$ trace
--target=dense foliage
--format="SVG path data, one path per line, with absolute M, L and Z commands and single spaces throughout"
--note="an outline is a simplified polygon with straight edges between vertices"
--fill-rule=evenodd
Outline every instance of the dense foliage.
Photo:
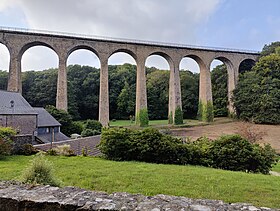
M 68 91 L 68 110 L 74 121 L 75 120 L 98 119 L 99 103 L 100 70 L 89 66 L 71 65 L 67 69 Z M 108 69 L 109 73 L 109 93 L 110 119 L 132 119 L 135 115 L 136 83 L 136 65 L 124 64 L 122 65 L 109 65 Z M 42 71 L 27 71 L 22 73 L 23 95 L 28 102 L 33 106 L 40 107 L 44 107 L 47 105 L 55 105 L 56 98 L 57 78 L 57 69 L 49 69 Z M 149 119 L 167 119 L 168 115 L 169 78 L 170 72 L 166 70 L 159 70 L 153 67 L 151 68 L 146 68 L 147 76 L 147 89 L 148 111 Z M 199 74 L 195 74 L 188 71 L 180 71 L 182 95 L 182 106 L 184 118 L 195 118 L 197 113 L 198 104 Z M 7 85 L 8 73 L 4 71 L 0 71 L 0 89 L 6 89 Z
M 63 110 L 60 110 L 53 106 L 49 105 L 47 107 L 46 105 L 46 110 L 62 125 L 61 128 L 61 132 L 65 134 L 66 136 L 70 137 L 72 133 L 82 133 L 81 128 L 79 124 L 75 123 L 72 119 L 71 115 L 67 112 Z
M 214 116 L 218 117 L 221 116 L 228 116 L 228 107 L 227 109 L 228 101 L 228 90 L 227 83 L 228 79 L 227 70 L 225 65 L 219 65 L 213 69 L 211 73 L 212 90 L 213 102 Z
M 102 124 L 99 122 L 95 120 L 87 120 L 83 126 L 83 131 L 82 129 L 81 135 L 84 137 L 96 135 L 100 135 L 101 134 Z
M 183 165 L 188 164 L 207 166 L 223 169 L 236 171 L 259 172 L 267 175 L 273 164 L 277 162 L 276 152 L 268 145 L 262 146 L 252 143 L 238 135 L 233 135 L 223 136 L 214 141 L 211 141 L 206 138 L 201 138 L 196 141 L 184 143 L 182 140 L 166 135 L 164 135 L 155 129 L 146 129 L 141 131 L 125 129 L 121 128 L 122 129 L 104 129 L 102 135 L 99 147 L 101 151 L 108 159 L 121 161 L 128 160 L 132 160 L 157 163 L 179 164 Z
M 16 131 L 9 127 L 0 127 L 0 158 L 3 155 L 9 155 L 11 153 L 13 144 L 12 140 L 12 136 L 16 135 Z
M 252 71 L 241 74 L 237 87 L 234 91 L 234 104 L 236 108 L 237 116 L 242 119 L 247 121 L 251 121 L 257 123 L 279 124 L 280 122 L 280 79 L 280 51 L 279 53 L 274 53 L 261 57 L 254 67 L 253 67 Z M 266 51 L 270 52 L 268 49 L 264 49 L 266 53 Z

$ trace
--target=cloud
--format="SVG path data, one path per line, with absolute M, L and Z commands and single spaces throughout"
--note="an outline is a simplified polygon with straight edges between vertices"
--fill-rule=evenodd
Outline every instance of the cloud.
M 82 1 L 68 0 L 35 0 L 21 0 L 19 2 L 25 14 L 28 24 L 32 28 L 79 33 L 83 33 L 95 35 L 118 37 L 137 39 L 142 39 L 172 42 L 192 42 L 195 38 L 195 29 L 197 25 L 206 20 L 215 10 L 221 0 L 178 0 L 174 1 L 166 0 L 98 0 L 86 0 Z
M 201 24 L 204 24 L 215 11 L 219 4 L 223 0 L 178 0 L 174 1 L 166 0 L 87 0 L 80 1 L 72 0 L 35 0 L 1 0 L 0 6 L 0 10 L 9 7 L 20 7 L 25 16 L 28 27 L 35 29 L 40 29 L 52 31 L 58 31 L 112 37 L 167 42 L 191 44 L 199 44 L 196 39 L 197 35 L 197 30 Z

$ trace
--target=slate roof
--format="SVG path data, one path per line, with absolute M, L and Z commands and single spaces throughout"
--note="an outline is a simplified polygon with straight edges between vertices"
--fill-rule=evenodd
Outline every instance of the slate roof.
M 39 107 L 34 107 L 34 109 L 38 114 L 37 123 L 38 127 L 50 127 L 61 126 L 61 124 L 50 114 L 43 108 Z
M 36 115 L 37 113 L 31 106 L 22 96 L 20 93 L 1 90 L 0 91 L 0 114 L 11 114 L 9 115 L 16 114 L 31 114 Z M 14 106 L 12 109 L 11 105 L 11 101 L 14 101 Z
M 37 135 L 37 139 L 38 138 L 44 143 L 50 143 L 52 138 L 52 134 L 50 133 L 46 134 Z M 62 133 L 60 132 L 56 133 L 54 133 L 55 135 L 55 141 L 54 143 L 61 141 L 69 140 L 69 137 L 68 137 Z

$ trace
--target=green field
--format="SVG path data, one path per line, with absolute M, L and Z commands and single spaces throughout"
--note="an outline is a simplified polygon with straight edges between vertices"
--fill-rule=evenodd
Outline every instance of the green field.
M 127 127 L 131 126 L 132 127 L 136 127 L 134 121 L 126 120 L 113 120 L 115 121 L 110 121 L 110 126 L 115 127 Z M 150 120 L 149 122 L 149 126 L 164 127 L 169 127 L 172 125 L 168 125 L 168 120 Z M 185 119 L 183 125 L 180 125 L 180 127 L 189 126 L 203 125 L 207 124 L 207 123 L 199 121 L 200 120 L 189 119 Z
M 257 206 L 262 206 L 280 208 L 280 177 L 275 176 L 226 171 L 209 168 L 192 166 L 162 165 L 164 164 L 150 164 L 138 162 L 117 162 L 105 160 L 100 158 L 86 157 L 60 157 L 56 156 L 47 158 L 53 162 L 56 172 L 57 177 L 62 181 L 65 186 L 69 185 L 89 189 L 109 192 L 109 193 L 118 191 L 122 192 L 139 193 L 147 195 L 165 194 L 190 197 L 191 198 L 202 198 L 223 200 L 227 202 L 244 202 L 251 203 Z M 22 156 L 10 156 L 0 161 L 0 179 L 5 180 L 18 179 L 22 171 L 29 162 L 32 157 Z M 280 163 L 273 169 L 280 172 Z

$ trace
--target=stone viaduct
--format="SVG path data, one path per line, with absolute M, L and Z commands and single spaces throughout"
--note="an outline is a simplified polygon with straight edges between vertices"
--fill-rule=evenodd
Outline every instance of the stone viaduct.
M 136 94 L 136 117 L 142 109 L 147 109 L 146 79 L 145 66 L 146 59 L 151 55 L 158 55 L 163 57 L 168 61 L 170 68 L 169 97 L 169 114 L 173 114 L 172 118 L 174 118 L 176 108 L 182 108 L 179 72 L 179 64 L 184 57 L 189 57 L 193 59 L 198 63 L 200 70 L 199 101 L 203 104 L 212 103 L 212 93 L 210 71 L 211 62 L 215 59 L 222 61 L 227 66 L 228 80 L 229 111 L 234 113 L 234 109 L 230 99 L 231 95 L 237 84 L 240 64 L 244 61 L 248 60 L 255 61 L 259 55 L 257 52 L 235 50 L 233 49 L 220 49 L 172 44 L 168 44 L 152 42 L 93 37 L 84 35 L 66 34 L 54 32 L 38 31 L 19 29 L 0 28 L 0 43 L 6 46 L 10 54 L 10 58 L 8 88 L 9 91 L 22 92 L 21 69 L 21 60 L 22 56 L 26 50 L 34 46 L 45 46 L 52 49 L 59 57 L 56 105 L 57 108 L 67 110 L 67 78 L 66 65 L 68 56 L 74 51 L 80 49 L 84 49 L 89 50 L 96 54 L 100 61 L 100 84 L 99 107 L 99 121 L 105 126 L 109 124 L 109 109 L 108 76 L 108 58 L 116 52 L 123 52 L 132 56 L 135 60 L 137 65 Z

